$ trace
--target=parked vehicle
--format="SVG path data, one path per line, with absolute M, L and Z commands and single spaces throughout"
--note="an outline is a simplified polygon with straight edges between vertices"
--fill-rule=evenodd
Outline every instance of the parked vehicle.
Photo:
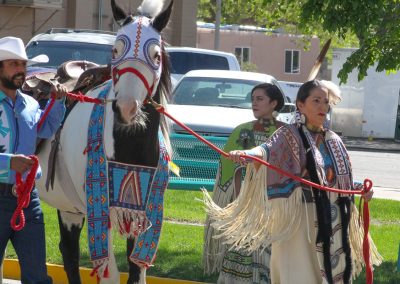
M 116 33 L 107 31 L 101 31 L 82 29 L 54 28 L 35 36 L 28 42 L 26 48 L 27 56 L 32 57 L 41 54 L 46 54 L 49 58 L 49 63 L 35 64 L 34 67 L 39 67 L 56 68 L 65 61 L 72 60 L 84 60 L 93 62 L 101 65 L 110 63 L 111 57 L 111 50 L 116 37 Z M 171 79 L 174 86 L 181 77 L 189 71 L 194 70 L 201 69 L 240 70 L 240 66 L 235 56 L 231 53 L 217 51 L 205 49 L 186 47 L 167 47 L 166 50 L 169 54 L 171 65 Z
M 345 136 L 372 138 L 387 138 L 400 140 L 400 73 L 388 74 L 384 71 L 380 72 L 375 71 L 376 66 L 373 66 L 368 69 L 368 74 L 362 81 L 358 81 L 358 71 L 356 70 L 350 73 L 347 82 L 339 86 L 342 92 L 342 102 L 333 108 L 332 121 L 332 126 L 334 130 L 341 133 Z M 332 60 L 332 81 L 339 85 L 340 82 L 337 75 L 346 60 L 356 49 L 334 49 Z
M 214 69 L 221 70 L 230 70 L 239 71 L 240 67 L 239 63 L 235 55 L 231 53 L 224 52 L 206 49 L 186 47 L 167 47 L 166 50 L 169 54 L 171 65 L 171 80 L 174 87 L 181 77 L 188 72 L 194 70 Z
M 111 50 L 115 40 L 115 33 L 112 32 L 102 31 L 71 29 L 51 29 L 43 33 L 39 34 L 33 37 L 28 43 L 26 47 L 27 56 L 32 57 L 41 54 L 46 54 L 49 58 L 49 62 L 33 65 L 36 67 L 45 67 L 56 68 L 66 61 L 73 60 L 84 60 L 93 62 L 102 65 L 110 63 L 111 59 Z
M 289 101 L 290 102 L 295 103 L 297 95 L 298 90 L 302 84 L 303 83 L 298 82 L 284 81 L 278 81 L 281 88 L 286 96 L 288 97 Z
M 221 148 L 223 148 L 229 136 L 235 127 L 242 123 L 255 119 L 251 107 L 251 91 L 254 86 L 260 83 L 271 83 L 280 87 L 276 79 L 266 74 L 250 72 L 215 70 L 196 70 L 186 73 L 178 83 L 173 92 L 174 102 L 168 106 L 168 111 L 177 119 Z M 170 181 L 171 188 L 199 188 L 203 186 L 210 189 L 213 185 L 219 160 L 219 154 L 206 146 L 177 125 L 173 123 L 172 127 L 174 132 L 171 136 L 171 140 L 174 153 L 173 160 L 181 169 L 181 177 L 172 177 Z M 295 106 L 287 101 L 285 96 L 285 105 L 278 117 L 279 120 L 289 123 L 294 121 Z

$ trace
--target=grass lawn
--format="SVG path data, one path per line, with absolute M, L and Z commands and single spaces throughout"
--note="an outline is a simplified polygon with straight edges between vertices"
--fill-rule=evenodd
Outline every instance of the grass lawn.
M 164 224 L 156 260 L 153 267 L 148 270 L 148 275 L 205 282 L 216 282 L 217 275 L 204 276 L 201 263 L 201 258 L 203 242 L 203 225 L 205 218 L 205 213 L 201 202 L 194 199 L 202 199 L 202 194 L 198 191 L 168 190 L 165 197 L 165 218 L 170 221 L 180 221 L 180 224 L 165 222 Z M 397 259 L 400 241 L 400 202 L 385 200 L 375 199 L 370 204 L 370 209 L 372 220 L 370 230 L 379 251 L 384 258 L 384 263 L 374 271 L 375 283 L 400 283 L 400 272 L 396 272 Z M 59 235 L 56 211 L 45 204 L 43 206 L 45 214 L 47 245 L 47 258 L 49 263 L 62 264 L 61 256 L 58 250 Z M 125 241 L 117 236 L 113 236 L 114 248 L 120 271 L 127 271 L 125 252 Z M 86 227 L 82 231 L 81 244 L 81 266 L 91 267 L 88 257 Z M 7 251 L 7 258 L 16 258 L 15 252 L 9 244 Z M 353 282 L 357 284 L 365 283 L 364 274 Z

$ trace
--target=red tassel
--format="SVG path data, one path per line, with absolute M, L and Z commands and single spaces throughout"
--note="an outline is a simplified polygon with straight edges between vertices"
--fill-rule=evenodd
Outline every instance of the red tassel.
M 124 219 L 125 231 L 127 233 L 129 233 L 130 232 L 131 222 L 127 221 L 129 220 Z
M 97 265 L 97 266 L 93 268 L 90 274 L 91 278 L 92 277 L 96 274 L 98 270 L 101 265 Z
M 108 264 L 105 269 L 104 273 L 103 277 L 104 275 L 104 278 L 109 278 L 109 273 Z

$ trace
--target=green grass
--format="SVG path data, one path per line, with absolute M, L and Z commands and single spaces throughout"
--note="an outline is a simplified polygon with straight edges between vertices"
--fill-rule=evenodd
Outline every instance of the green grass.
M 201 263 L 201 258 L 203 243 L 203 226 L 199 225 L 177 224 L 165 222 L 163 228 L 154 268 L 148 269 L 148 275 L 205 282 L 216 282 L 217 275 L 204 276 Z M 370 209 L 372 220 L 370 231 L 379 251 L 384 258 L 384 263 L 374 271 L 375 283 L 381 284 L 400 283 L 400 272 L 396 272 L 397 258 L 400 240 L 400 202 L 375 199 L 370 204 Z M 202 203 L 194 199 L 202 199 L 202 193 L 197 191 L 167 190 L 165 197 L 165 219 L 201 224 L 205 221 L 205 213 Z M 59 234 L 56 211 L 43 203 L 45 217 L 47 245 L 47 258 L 49 263 L 62 264 L 61 256 L 58 250 Z M 114 233 L 113 244 L 120 271 L 127 272 L 125 241 Z M 81 266 L 91 267 L 88 255 L 86 225 L 83 230 L 80 242 L 81 246 Z M 7 251 L 7 257 L 16 258 L 15 252 L 9 244 Z M 353 282 L 357 284 L 365 283 L 364 273 Z
M 164 217 L 167 219 L 197 223 L 204 223 L 206 216 L 203 203 L 201 202 L 203 198 L 202 192 L 198 191 L 178 190 L 167 190 L 165 197 L 164 208 L 165 206 Z

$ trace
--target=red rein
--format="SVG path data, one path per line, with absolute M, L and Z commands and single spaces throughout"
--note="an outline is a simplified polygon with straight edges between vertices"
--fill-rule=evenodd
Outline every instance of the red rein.
M 372 187 L 372 181 L 368 179 L 364 179 L 364 185 L 363 190 L 345 190 L 326 187 L 301 178 L 285 171 L 265 161 L 255 157 L 246 155 L 243 155 L 244 158 L 251 159 L 260 163 L 278 172 L 306 185 L 323 190 L 343 194 L 356 194 L 361 195 L 370 191 Z M 370 247 L 368 238 L 369 226 L 370 222 L 368 202 L 364 202 L 363 213 L 363 225 L 364 229 L 363 250 L 363 255 L 366 267 L 366 284 L 373 284 L 373 270 L 370 258 Z M 149 100 L 158 112 L 162 113 L 168 117 L 188 132 L 207 145 L 225 157 L 228 157 L 229 155 L 199 135 L 182 123 L 178 121 L 168 113 L 165 110 L 162 106 L 156 103 L 150 98 Z M 76 95 L 68 92 L 67 96 L 72 99 L 82 102 L 89 102 L 99 104 L 105 103 L 97 98 L 86 97 L 80 93 Z M 127 69 L 119 71 L 118 77 L 124 73 L 129 72 L 136 74 L 143 82 L 149 94 L 151 95 L 152 88 L 136 69 L 131 69 L 127 68 Z M 21 192 L 24 192 L 24 189 L 29 187 L 32 188 L 33 184 L 30 180 L 31 177 L 35 178 L 35 175 L 31 175 L 33 171 L 36 175 L 37 165 L 35 170 L 32 169 L 28 176 L 26 184 L 19 184 L 17 180 L 17 190 L 20 186 L 22 188 Z M 55 100 L 54 94 L 51 101 L 38 125 L 38 130 L 47 116 Z M 29 203 L 29 198 L 27 203 L 25 196 L 25 200 L 21 198 L 21 204 L 27 206 Z M 20 216 L 21 224 L 24 224 L 25 220 L 22 211 L 22 216 Z M 18 197 L 18 209 L 20 206 L 20 197 Z M 37 158 L 33 156 L 36 160 L 36 166 L 37 164 Z M 15 216 L 18 213 L 14 213 Z
M 278 172 L 306 185 L 323 190 L 343 194 L 356 194 L 361 195 L 370 191 L 372 187 L 372 181 L 368 179 L 364 179 L 364 186 L 363 190 L 344 190 L 323 186 L 301 178 L 283 170 L 265 161 L 253 156 L 243 155 L 242 157 L 247 159 L 251 159 L 260 163 Z M 363 213 L 363 225 L 364 229 L 363 250 L 363 255 L 366 267 L 366 284 L 373 284 L 373 270 L 370 257 L 370 247 L 368 238 L 369 226 L 370 222 L 368 202 L 364 202 Z M 161 105 L 156 104 L 152 102 L 157 111 L 164 114 L 176 123 L 181 127 L 214 150 L 216 151 L 225 157 L 229 157 L 229 154 L 223 151 L 210 142 L 205 139 L 198 134 L 182 123 L 178 121 L 168 113 L 165 110 Z

